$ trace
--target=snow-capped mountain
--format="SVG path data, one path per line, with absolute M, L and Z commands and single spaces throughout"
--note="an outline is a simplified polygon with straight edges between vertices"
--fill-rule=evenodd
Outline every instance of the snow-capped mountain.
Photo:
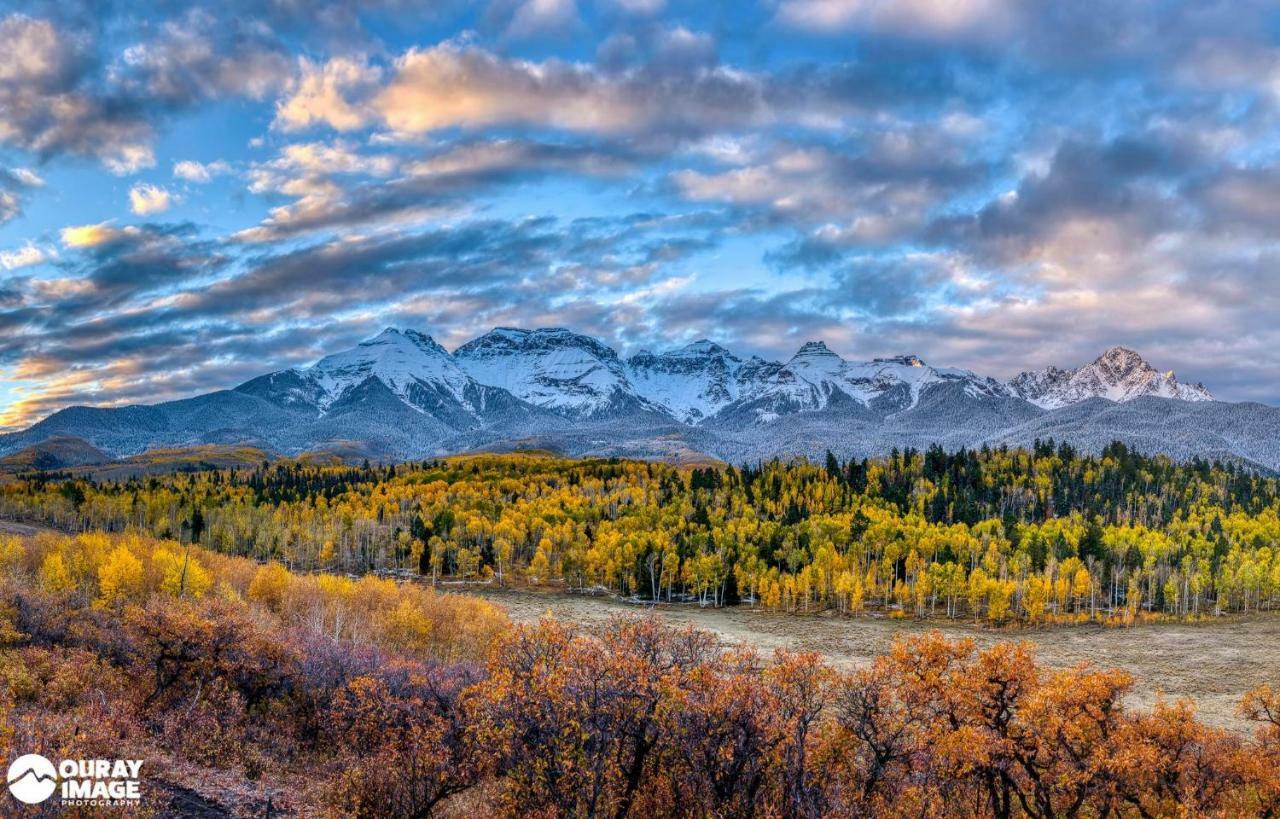
M 348 350 L 327 356 L 311 366 L 269 374 L 242 384 L 235 391 L 261 398 L 285 409 L 319 419 L 356 416 L 391 418 L 407 408 L 442 426 L 440 431 L 473 429 L 522 409 L 520 402 L 504 390 L 476 382 L 459 365 L 453 356 L 429 336 L 411 329 L 390 328 Z
M 560 328 L 530 329 L 498 328 L 459 347 L 454 354 L 456 362 L 478 382 L 503 389 L 532 405 L 581 417 L 589 417 L 629 411 L 657 409 L 641 398 L 630 383 L 625 366 L 613 349 L 595 339 Z
M 310 367 L 300 371 L 301 376 L 314 382 L 322 394 L 321 407 L 327 407 L 371 376 L 376 378 L 407 402 L 412 403 L 422 388 L 447 395 L 460 402 L 465 402 L 464 392 L 473 382 L 447 351 L 429 336 L 414 330 L 387 328 L 376 336 L 361 343 L 355 348 L 325 357 Z
M 704 339 L 659 354 L 643 351 L 626 361 L 630 381 L 637 393 L 650 402 L 664 408 L 677 419 L 689 424 L 695 424 L 714 415 L 736 401 L 758 395 L 781 366 L 756 357 L 744 361 L 716 343 Z
M 310 410 L 323 414 L 353 397 L 372 380 L 409 406 L 424 412 L 435 413 L 446 407 L 452 412 L 460 411 L 477 416 L 481 408 L 475 404 L 483 389 L 460 368 L 452 356 L 429 336 L 417 331 L 389 328 L 350 349 L 327 356 L 311 366 L 270 374 L 242 385 L 236 390 L 262 397 L 292 409 Z
M 570 454 L 667 458 L 710 455 L 733 463 L 798 455 L 818 458 L 829 449 L 843 457 L 880 455 L 895 447 L 1022 445 L 1052 437 L 1095 451 L 1113 440 L 1178 457 L 1226 457 L 1280 471 L 1280 408 L 1214 401 L 1204 386 L 1179 383 L 1172 373 L 1160 374 L 1132 351 L 1115 347 L 1084 368 L 1026 372 L 1006 383 L 961 369 L 930 366 L 912 354 L 857 363 L 843 359 L 820 341 L 809 342 L 785 363 L 740 357 L 707 339 L 657 354 L 642 352 L 624 361 L 607 344 L 563 329 L 528 330 L 500 328 L 463 345 L 452 354 L 420 331 L 389 329 L 349 350 L 324 357 L 313 365 L 266 374 L 234 388 L 176 401 L 115 408 L 68 407 L 23 431 L 0 436 L 0 456 L 54 440 L 82 442 L 111 456 L 133 455 L 151 448 L 211 444 L 247 444 L 286 454 L 320 450 L 381 459 L 420 458 L 476 449 L 547 448 Z
M 1151 396 L 1188 401 L 1212 401 L 1213 397 L 1202 383 L 1188 384 L 1179 382 L 1172 371 L 1159 372 L 1133 350 L 1118 346 L 1108 350 L 1091 363 L 1073 370 L 1063 370 L 1053 366 L 1040 370 L 1022 372 L 1007 383 L 1011 393 L 1043 408 L 1055 409 L 1098 397 L 1117 402 L 1129 401 L 1142 396 Z
M 761 421 L 771 421 L 788 412 L 824 409 L 834 401 L 850 399 L 865 407 L 890 412 L 901 411 L 916 406 L 923 390 L 935 385 L 956 383 L 963 385 L 965 393 L 973 397 L 1004 397 L 1009 394 L 1006 387 L 993 379 L 981 377 L 967 370 L 931 367 L 915 355 L 904 355 L 859 362 L 846 361 L 819 340 L 807 343 L 784 365 L 769 375 L 765 385 L 755 398 L 754 409 Z

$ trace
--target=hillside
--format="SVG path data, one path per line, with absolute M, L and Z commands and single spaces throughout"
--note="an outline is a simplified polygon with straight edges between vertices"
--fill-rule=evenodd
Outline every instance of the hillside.
M 658 353 L 642 352 L 625 360 L 600 340 L 559 328 L 532 330 L 500 327 L 449 352 L 423 332 L 390 328 L 354 348 L 328 355 L 311 366 L 265 374 L 234 388 L 178 401 L 116 408 L 69 407 L 20 432 L 0 436 L 0 453 L 12 455 L 52 441 L 75 439 L 116 459 L 155 450 L 209 445 L 253 448 L 287 455 L 332 451 L 348 459 L 409 460 L 479 450 L 550 448 L 567 455 L 632 457 L 680 461 L 717 460 L 736 463 L 779 457 L 821 457 L 828 449 L 845 458 L 884 455 L 896 447 L 1030 445 L 1038 438 L 1053 437 L 1094 453 L 1113 440 L 1179 458 L 1229 458 L 1267 470 L 1280 470 L 1280 408 L 1216 401 L 1203 385 L 1181 383 L 1172 372 L 1160 372 L 1134 351 L 1117 346 L 1081 368 L 1027 371 L 1006 381 L 958 368 L 932 365 L 912 354 L 858 361 L 844 359 L 821 341 L 807 342 L 785 363 L 742 357 L 707 339 Z

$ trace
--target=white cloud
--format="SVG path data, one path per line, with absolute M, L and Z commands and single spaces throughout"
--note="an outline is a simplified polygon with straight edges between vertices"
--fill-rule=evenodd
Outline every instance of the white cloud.
M 0 251 L 0 266 L 7 270 L 13 270 L 38 264 L 46 260 L 57 256 L 56 249 L 37 246 L 33 243 L 29 242 L 20 248 L 8 251 Z
M 514 38 L 520 38 L 556 34 L 565 34 L 578 24 L 578 12 L 574 0 L 524 0 L 515 12 L 506 30 L 506 36 Z
M 375 101 L 375 106 L 393 130 L 409 132 L 429 131 L 452 126 L 481 127 L 507 122 L 540 123 L 583 131 L 613 131 L 625 129 L 644 115 L 611 84 L 586 67 L 559 62 L 539 64 L 521 61 L 507 61 L 483 50 L 447 44 L 427 49 L 412 49 L 396 61 L 396 76 Z
M 396 60 L 394 77 L 370 104 L 394 132 L 419 133 L 452 127 L 479 128 L 503 124 L 522 124 L 591 133 L 619 133 L 657 126 L 714 129 L 754 123 L 768 119 L 760 79 L 752 75 L 726 68 L 707 68 L 660 77 L 639 71 L 607 75 L 588 65 L 552 60 L 538 62 L 504 59 L 485 50 L 450 42 L 426 49 L 411 49 Z
M 154 153 L 150 145 L 140 144 L 125 144 L 118 147 L 113 154 L 104 155 L 103 161 L 108 170 L 118 176 L 125 176 L 155 165 Z
M 258 35 L 226 37 L 226 23 L 195 5 L 178 18 L 164 22 L 153 39 L 129 46 L 122 51 L 121 60 L 151 97 L 180 102 L 240 95 L 259 100 L 279 90 L 293 73 L 293 63 L 269 37 Z
M 382 153 L 362 153 L 348 141 L 337 140 L 331 143 L 319 142 L 296 143 L 285 146 L 276 157 L 268 161 L 254 164 L 248 173 L 249 190 L 255 193 L 279 193 L 296 197 L 330 201 L 338 198 L 343 189 L 330 178 L 337 174 L 386 177 L 395 172 L 398 160 L 393 155 Z
M 208 163 L 203 163 L 191 160 L 183 160 L 174 163 L 173 175 L 177 178 L 196 183 L 208 183 L 213 176 L 228 173 L 232 170 L 227 163 L 221 160 Z
M 329 173 L 367 174 L 377 176 L 387 176 L 395 170 L 397 159 L 389 154 L 362 154 L 349 142 L 339 140 L 332 143 L 315 142 L 290 144 L 284 147 L 277 161 L 279 167 L 317 174 Z
M 300 130 L 315 124 L 326 124 L 337 130 L 353 130 L 364 126 L 369 121 L 370 113 L 357 100 L 366 94 L 381 78 L 380 70 L 364 61 L 340 56 L 320 66 L 304 58 L 300 60 L 298 77 L 290 84 L 286 97 L 277 104 L 274 126 L 287 131 Z
M 1007 30 L 1012 23 L 1017 6 L 1012 0 L 784 0 L 779 9 L 779 17 L 783 22 L 796 27 L 818 31 L 837 29 L 866 28 L 916 35 L 943 36 L 961 33 L 979 33 L 990 37 Z
M 15 14 L 0 20 L 0 41 L 7 43 L 0 56 L 0 82 L 39 82 L 55 76 L 63 70 L 67 57 L 67 47 L 49 20 L 34 19 L 23 15 Z
M 173 197 L 166 189 L 150 184 L 139 184 L 133 186 L 129 192 L 130 202 L 132 211 L 138 215 L 149 215 L 163 212 L 169 209 L 173 202 Z
M 26 168 L 8 168 L 0 167 L 0 225 L 18 216 L 22 212 L 23 198 L 26 189 L 44 186 L 44 180 L 34 172 Z
M 29 187 L 42 187 L 45 183 L 43 179 L 33 171 L 27 168 L 13 168 L 8 171 L 15 181 L 24 186 Z
M 0 223 L 6 222 L 16 217 L 21 211 L 22 204 L 20 198 L 13 191 L 0 190 Z

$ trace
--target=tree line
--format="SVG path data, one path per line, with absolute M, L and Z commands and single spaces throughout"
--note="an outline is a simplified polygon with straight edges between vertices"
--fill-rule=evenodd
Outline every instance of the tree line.
M 1189 618 L 1272 609 L 1280 602 L 1280 480 L 1228 462 L 1147 457 L 1117 442 L 1095 456 L 1047 440 L 1027 449 L 898 450 L 881 459 L 767 462 L 752 465 L 692 467 L 612 459 L 573 460 L 533 454 L 467 456 L 393 465 L 330 466 L 288 461 L 114 482 L 36 473 L 0 486 L 0 515 L 42 522 L 68 530 L 135 531 L 306 570 L 413 573 L 438 581 L 522 582 L 605 590 L 642 599 L 754 606 L 789 612 L 885 613 L 908 617 L 962 617 L 992 622 L 1125 621 L 1161 616 Z

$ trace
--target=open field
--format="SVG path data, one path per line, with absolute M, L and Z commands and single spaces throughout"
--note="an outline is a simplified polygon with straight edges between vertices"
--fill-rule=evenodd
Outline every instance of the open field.
M 515 622 L 532 622 L 546 614 L 590 628 L 616 615 L 634 615 L 652 608 L 673 624 L 690 624 L 714 633 L 726 644 L 746 643 L 766 653 L 781 648 L 821 652 L 836 667 L 851 668 L 869 663 L 872 658 L 887 651 L 898 634 L 938 629 L 950 637 L 967 637 L 984 646 L 1002 640 L 1028 640 L 1034 643 L 1039 657 L 1047 667 L 1067 667 L 1083 662 L 1126 670 L 1136 678 L 1129 704 L 1147 708 L 1160 694 L 1170 699 L 1186 697 L 1196 701 L 1200 717 L 1209 724 L 1245 731 L 1250 727 L 1236 712 L 1243 693 L 1260 684 L 1280 685 L 1280 616 L 1239 617 L 1196 623 L 1158 623 L 1124 629 L 1089 625 L 1034 629 L 998 630 L 959 622 L 899 620 L 869 617 L 843 617 L 832 614 L 788 615 L 737 607 L 716 609 L 687 605 L 637 606 L 612 597 L 467 585 L 465 591 L 502 605 Z M 55 531 L 42 526 L 0 520 L 0 532 L 25 536 Z
M 953 623 L 842 617 L 833 615 L 785 615 L 740 608 L 700 608 L 694 605 L 661 605 L 655 609 L 671 623 L 690 624 L 717 634 L 724 643 L 745 643 L 767 653 L 779 648 L 820 652 L 835 666 L 846 668 L 861 666 L 888 650 L 896 634 L 936 629 L 953 638 L 967 637 L 984 646 L 1001 640 L 1029 640 L 1035 644 L 1038 656 L 1047 667 L 1067 667 L 1083 662 L 1127 670 L 1136 678 L 1129 705 L 1145 708 L 1162 695 L 1169 699 L 1188 697 L 1196 702 L 1202 719 L 1209 724 L 1245 731 L 1250 727 L 1236 712 L 1242 694 L 1262 683 L 1280 684 L 1280 617 L 1270 616 L 1199 623 L 1163 623 L 1124 629 L 1093 625 L 1007 631 Z M 486 589 L 476 593 L 505 607 L 515 622 L 533 622 L 545 614 L 591 627 L 617 615 L 634 614 L 647 609 L 612 598 L 516 590 Z
M 985 646 L 1002 640 L 1030 640 L 1046 667 L 1067 667 L 1083 662 L 1124 669 L 1136 680 L 1129 704 L 1143 709 L 1160 697 L 1193 699 L 1204 722 L 1241 731 L 1251 729 L 1236 711 L 1244 692 L 1260 684 L 1280 685 L 1280 616 L 1234 617 L 1197 623 L 1171 622 L 1120 628 L 1087 625 L 1030 629 L 999 630 L 960 622 L 899 620 L 870 617 L 843 617 L 832 614 L 788 615 L 739 607 L 714 609 L 682 604 L 652 607 L 630 604 L 613 597 L 470 585 L 456 588 L 502 605 L 515 622 L 533 622 L 545 614 L 590 627 L 617 615 L 634 615 L 653 608 L 672 624 L 690 624 L 714 633 L 726 644 L 745 643 L 767 653 L 780 648 L 820 652 L 835 667 L 854 668 L 889 650 L 895 635 L 937 629 L 952 638 L 968 637 Z M 0 532 L 28 536 L 54 529 L 11 521 L 0 521 Z
M 7 520 L 0 520 L 0 534 L 10 534 L 24 537 L 28 537 L 43 533 L 57 533 L 57 531 L 48 527 Z

